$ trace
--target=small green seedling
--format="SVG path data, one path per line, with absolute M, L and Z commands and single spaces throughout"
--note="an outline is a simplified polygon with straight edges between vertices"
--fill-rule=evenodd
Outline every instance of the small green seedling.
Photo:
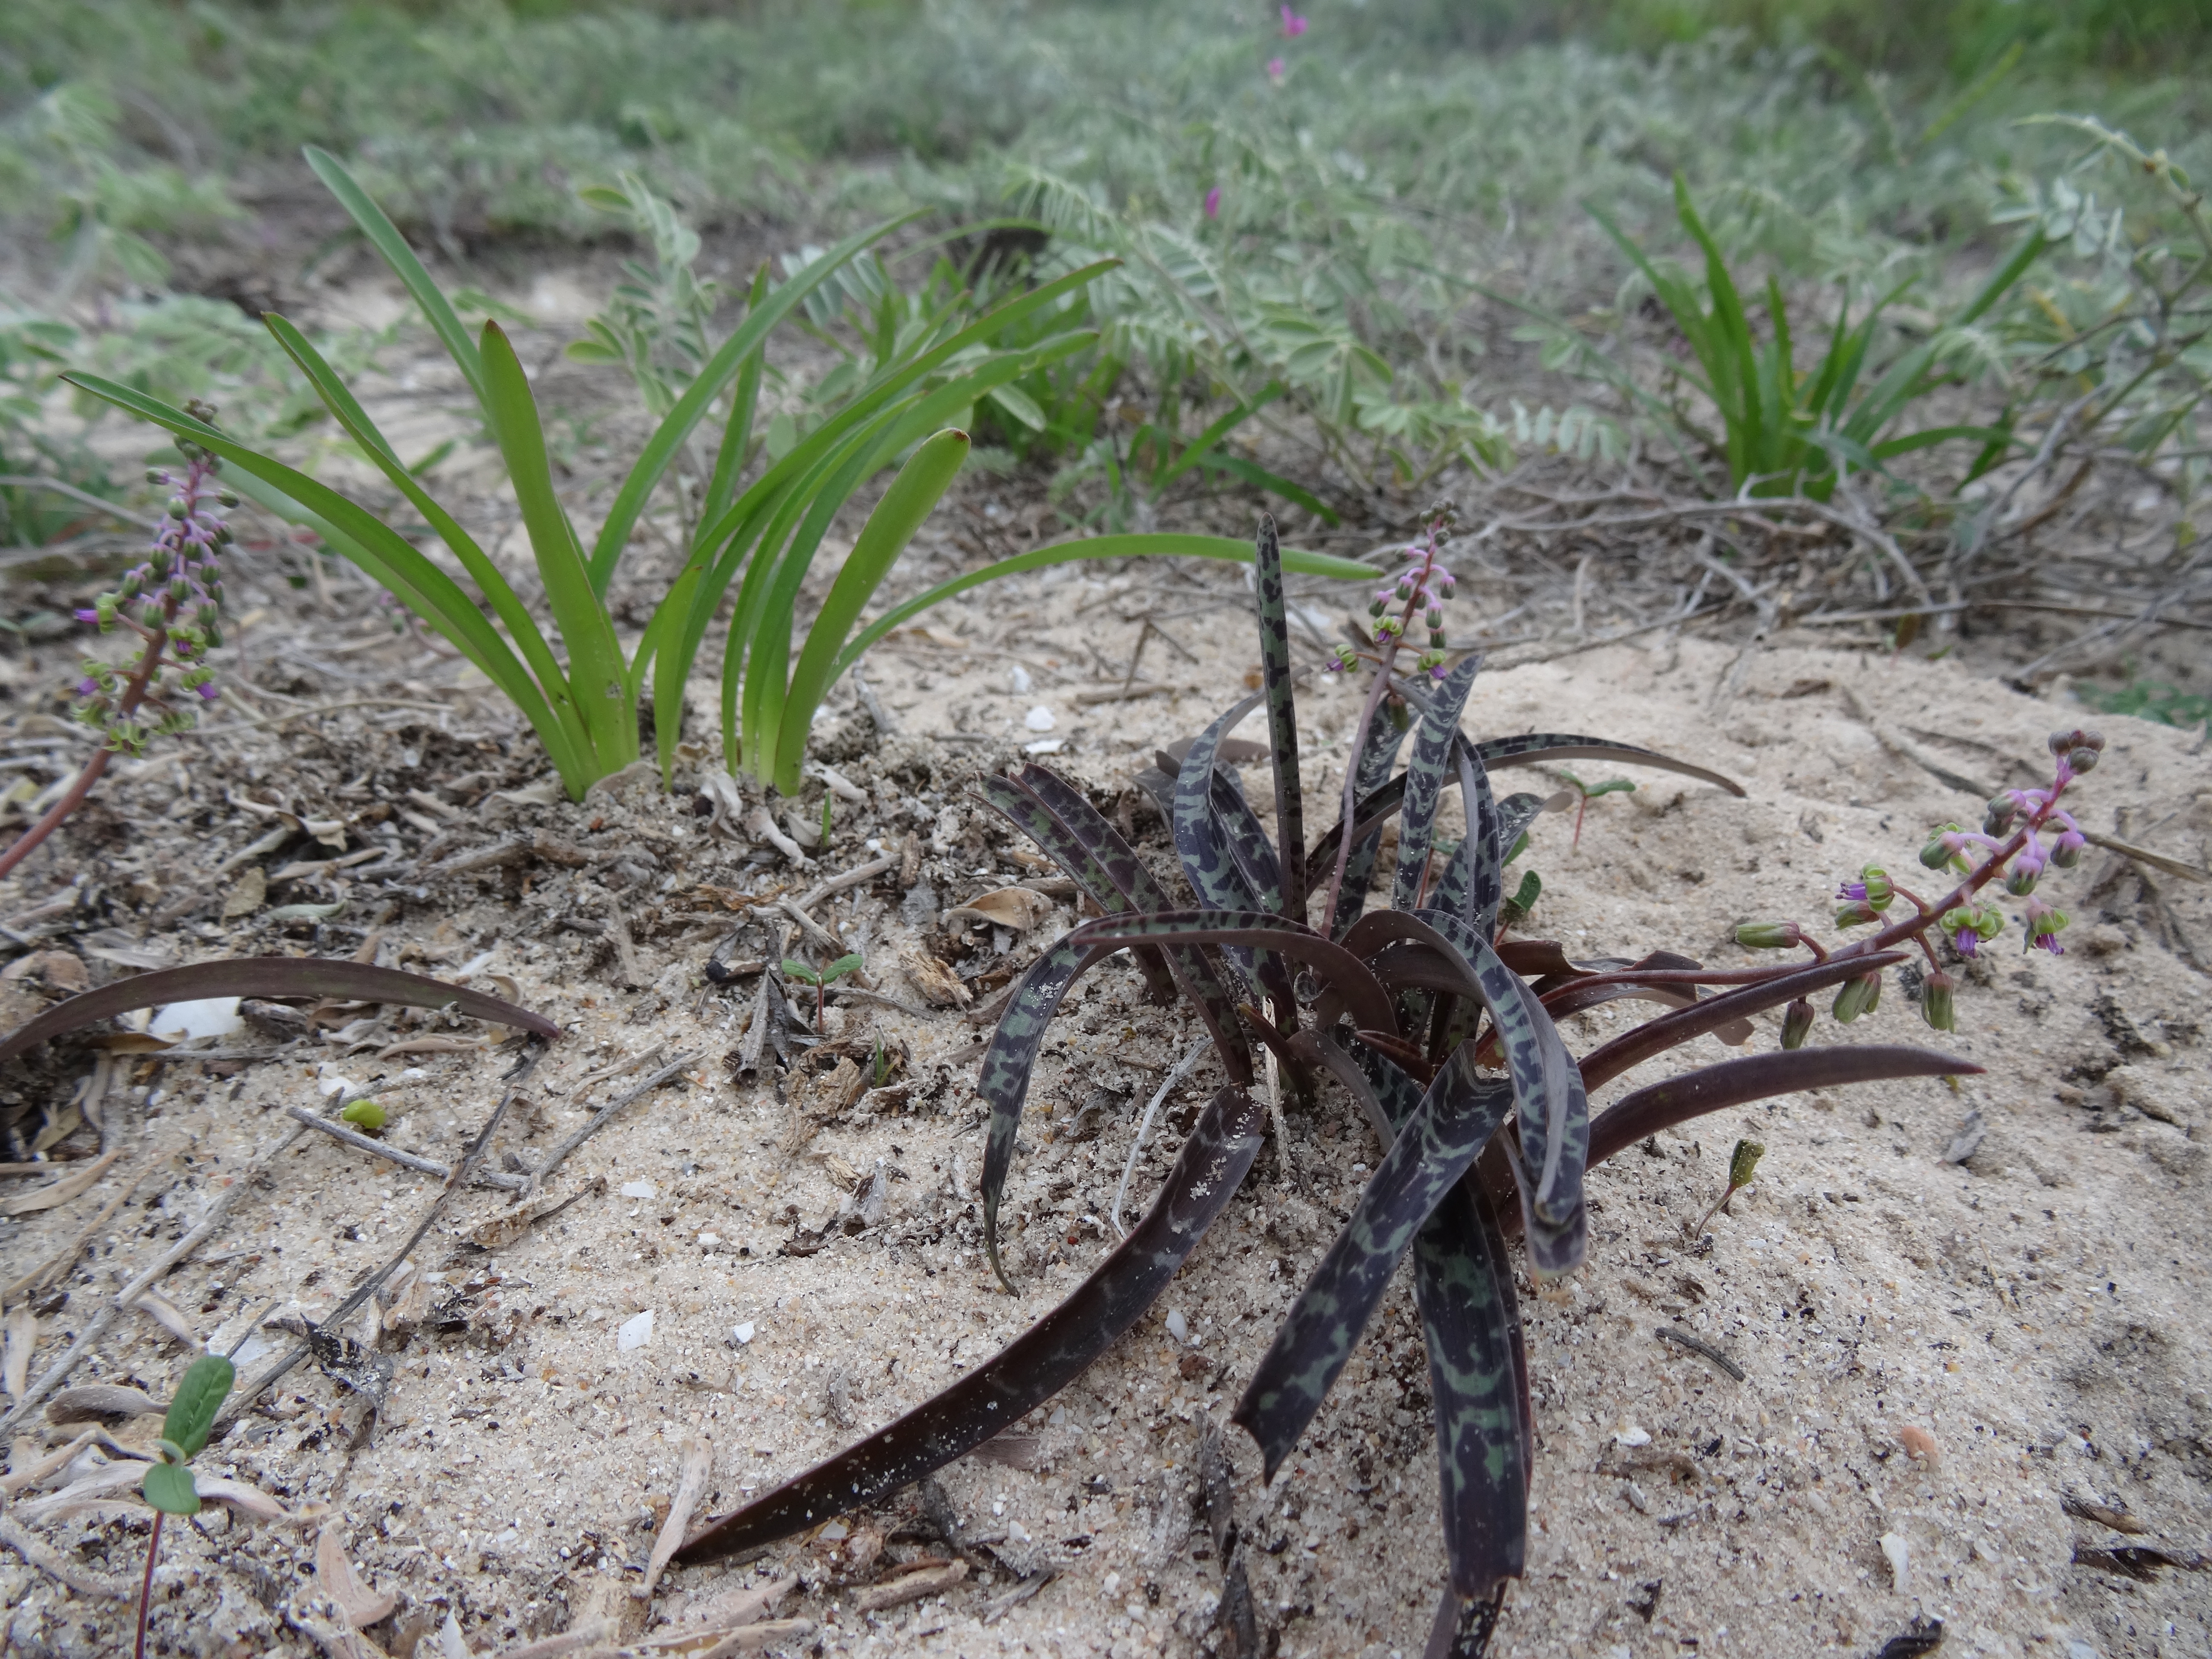
M 1543 885 L 1541 878 L 1536 872 L 1524 872 L 1516 893 L 1500 907 L 1498 920 L 1501 929 L 1519 926 L 1526 921 L 1540 896 Z
M 354 1124 L 364 1133 L 374 1135 L 379 1133 L 387 1121 L 387 1115 L 385 1109 L 374 1100 L 364 1099 L 356 1101 L 343 1108 L 337 1115 L 341 1120 Z
M 872 1066 L 872 1086 L 879 1089 L 887 1085 L 891 1071 L 891 1064 L 882 1041 L 879 1037 L 873 1046 Z
M 137 1659 L 143 1659 L 152 1583 L 164 1522 L 168 1515 L 191 1516 L 202 1507 L 190 1462 L 208 1441 L 218 1413 L 233 1387 L 236 1372 L 231 1360 L 221 1355 L 204 1354 L 188 1368 L 171 1402 L 157 1449 L 158 1461 L 149 1466 L 143 1481 L 143 1494 L 156 1513 L 149 1542 L 139 1612 L 136 1650 Z
M 1698 1237 L 1713 1216 L 1724 1209 L 1735 1193 L 1749 1184 L 1765 1150 L 1763 1144 L 1748 1139 L 1738 1139 L 1733 1150 L 1730 1160 L 1727 1189 L 1690 1231 L 1690 1237 Z
M 847 974 L 864 967 L 864 957 L 858 954 L 847 954 L 817 970 L 799 961 L 788 959 L 781 963 L 783 975 L 813 986 L 817 993 L 817 1031 L 821 1029 L 824 994 L 827 987 Z
M 1586 785 L 1572 773 L 1563 769 L 1557 769 L 1556 774 L 1577 795 L 1577 814 L 1570 850 L 1578 849 L 1579 839 L 1588 805 L 1591 799 L 1615 793 L 1633 793 L 1638 787 L 1633 781 L 1621 778 L 1609 779 L 1594 785 Z
M 834 795 L 825 793 L 822 805 L 820 831 L 822 848 L 826 852 L 830 844 L 833 817 Z

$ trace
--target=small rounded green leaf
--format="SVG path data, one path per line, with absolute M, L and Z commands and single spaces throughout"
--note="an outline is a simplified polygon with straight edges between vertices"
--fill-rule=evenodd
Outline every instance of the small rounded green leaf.
M 189 1459 L 204 1446 L 217 1413 L 234 1383 L 235 1372 L 232 1361 L 220 1355 L 206 1354 L 195 1360 L 179 1383 L 167 1415 L 163 1437 L 175 1443 Z
M 143 1494 L 153 1507 L 166 1513 L 182 1516 L 197 1513 L 202 1504 L 191 1469 L 180 1464 L 156 1463 L 149 1466 L 143 1480 Z
M 858 954 L 848 954 L 831 963 L 821 971 L 821 977 L 826 982 L 864 967 L 864 957 Z
M 345 1107 L 337 1115 L 343 1120 L 354 1124 L 365 1132 L 374 1134 L 384 1127 L 387 1115 L 384 1109 L 374 1100 L 359 1100 Z

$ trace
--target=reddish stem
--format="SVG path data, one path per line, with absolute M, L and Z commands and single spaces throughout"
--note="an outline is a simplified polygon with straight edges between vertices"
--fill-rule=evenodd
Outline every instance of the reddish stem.
M 0 879 L 3 879 L 82 804 L 116 751 L 104 745 L 82 769 L 67 792 L 0 857 Z M 164 626 L 156 642 L 142 650 L 142 662 L 125 688 L 117 707 L 117 720 L 127 720 L 143 702 L 153 677 L 160 666 L 167 640 L 166 623 L 174 618 L 175 601 L 164 597 Z M 156 636 L 133 623 L 130 623 L 150 641 Z
M 145 1571 L 143 1582 L 134 1659 L 144 1659 L 147 1632 L 150 1608 L 150 1591 L 166 1513 L 156 1509 L 149 1545 Z

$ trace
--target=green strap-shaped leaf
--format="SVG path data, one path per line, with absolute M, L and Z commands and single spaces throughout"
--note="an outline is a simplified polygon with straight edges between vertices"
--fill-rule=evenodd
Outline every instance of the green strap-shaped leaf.
M 486 320 L 480 343 L 492 434 L 501 453 L 550 605 L 569 656 L 568 683 L 603 776 L 636 759 L 638 736 L 622 649 L 553 483 L 551 465 L 533 394 L 513 346 L 495 320 Z
M 262 318 L 265 326 L 309 380 L 332 416 L 452 550 L 488 600 L 531 669 L 552 709 L 580 746 L 588 744 L 588 737 L 562 671 L 525 605 L 474 538 L 423 488 L 333 368 L 300 330 L 280 315 L 270 312 Z
M 1437 689 L 1418 725 L 1402 784 L 1398 854 L 1393 887 L 1394 908 L 1409 911 L 1419 905 L 1433 842 L 1435 819 L 1447 773 L 1457 746 L 1460 717 L 1481 663 L 1480 653 L 1472 653 L 1453 666 Z M 1471 830 L 1475 825 L 1472 802 L 1468 808 Z
M 748 458 L 765 361 L 765 337 L 743 354 L 723 437 L 718 447 L 715 465 L 701 502 L 698 522 L 702 525 L 713 524 L 725 513 L 736 495 L 738 482 Z M 769 264 L 764 259 L 757 267 L 747 299 L 747 317 L 762 308 L 770 295 Z
M 1173 908 L 1169 896 L 1134 851 L 1076 787 L 1046 768 L 1033 764 L 1024 767 L 1015 779 L 1095 860 L 1097 869 L 1127 901 L 1118 905 L 1100 904 L 1112 913 L 1158 914 Z M 1208 1030 L 1231 1083 L 1249 1087 L 1254 1080 L 1245 1027 L 1206 951 L 1196 945 L 1175 945 L 1164 951 L 1168 966 Z
M 1263 514 L 1256 538 L 1254 572 L 1264 690 L 1266 693 L 1276 811 L 1277 858 L 1282 914 L 1299 921 L 1308 921 L 1304 865 L 1304 835 L 1298 742 L 1282 558 L 1275 521 Z
M 180 1380 L 167 1413 L 163 1437 L 175 1445 L 187 1459 L 196 1455 L 205 1444 L 217 1415 L 234 1383 L 235 1374 L 232 1360 L 221 1355 L 208 1353 L 196 1358 Z
M 572 797 L 578 799 L 597 775 L 589 756 L 568 739 L 560 720 L 509 645 L 452 579 L 372 514 L 317 480 L 235 442 L 214 428 L 131 388 L 95 375 L 71 374 L 63 378 L 109 403 L 201 445 L 249 477 L 232 482 L 281 516 L 309 524 L 453 643 L 509 697 L 541 738 Z
M 812 715 L 830 685 L 835 659 L 863 608 L 964 463 L 971 446 L 967 433 L 950 428 L 925 441 L 904 465 L 870 515 L 817 614 L 792 677 L 777 751 L 777 788 L 786 794 L 797 794 L 800 786 L 799 768 Z
M 1259 1149 L 1265 1111 L 1247 1092 L 1230 1086 L 1215 1093 L 1194 1126 L 1154 1205 L 1131 1234 L 1068 1297 L 1001 1352 L 905 1416 L 731 1515 L 710 1521 L 678 1551 L 677 1561 L 691 1565 L 728 1557 L 818 1525 L 836 1515 L 872 1504 L 962 1455 L 1014 1423 L 1081 1374 L 1151 1307 L 1245 1177 Z
M 1011 1294 L 1014 1290 L 998 1255 L 996 1219 L 1032 1073 L 1046 1031 L 1074 978 L 1112 953 L 1112 947 L 1078 939 L 1072 932 L 1025 971 L 1000 1020 L 983 1059 L 976 1090 L 989 1107 L 989 1124 L 981 1180 L 985 1242 L 993 1271 Z
M 717 349 L 664 418 L 638 456 L 610 509 L 592 552 L 586 574 L 594 595 L 603 596 L 628 540 L 651 495 L 694 429 L 749 356 L 761 347 L 770 330 L 807 295 L 860 252 L 927 210 L 919 209 L 860 231 L 844 240 L 749 311 L 746 319 Z
M 478 349 L 451 306 L 391 220 L 335 157 L 318 147 L 309 146 L 303 152 L 308 165 L 349 215 L 372 246 L 397 276 L 471 388 L 480 406 L 489 414 L 489 393 Z
M 1436 1076 L 1419 1109 L 1402 1127 L 1308 1285 L 1293 1304 L 1255 1370 L 1231 1419 L 1251 1433 L 1262 1452 L 1266 1480 L 1271 1480 L 1326 1398 L 1414 1236 L 1504 1120 L 1513 1097 L 1504 1082 L 1483 1080 L 1475 1072 L 1470 1044 L 1462 1043 Z

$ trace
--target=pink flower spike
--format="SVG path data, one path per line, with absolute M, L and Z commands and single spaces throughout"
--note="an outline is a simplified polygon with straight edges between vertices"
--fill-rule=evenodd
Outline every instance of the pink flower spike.
M 1269 60 L 1267 68 L 1267 72 L 1272 81 L 1279 84 L 1285 76 L 1286 68 L 1284 59 L 1279 56 Z
M 1285 39 L 1297 39 L 1307 32 L 1310 23 L 1306 17 L 1297 13 L 1287 4 L 1282 4 L 1279 8 L 1281 33 Z
M 1204 198 L 1203 209 L 1205 216 L 1209 220 L 1218 219 L 1222 196 L 1221 186 L 1215 185 L 1208 190 Z

